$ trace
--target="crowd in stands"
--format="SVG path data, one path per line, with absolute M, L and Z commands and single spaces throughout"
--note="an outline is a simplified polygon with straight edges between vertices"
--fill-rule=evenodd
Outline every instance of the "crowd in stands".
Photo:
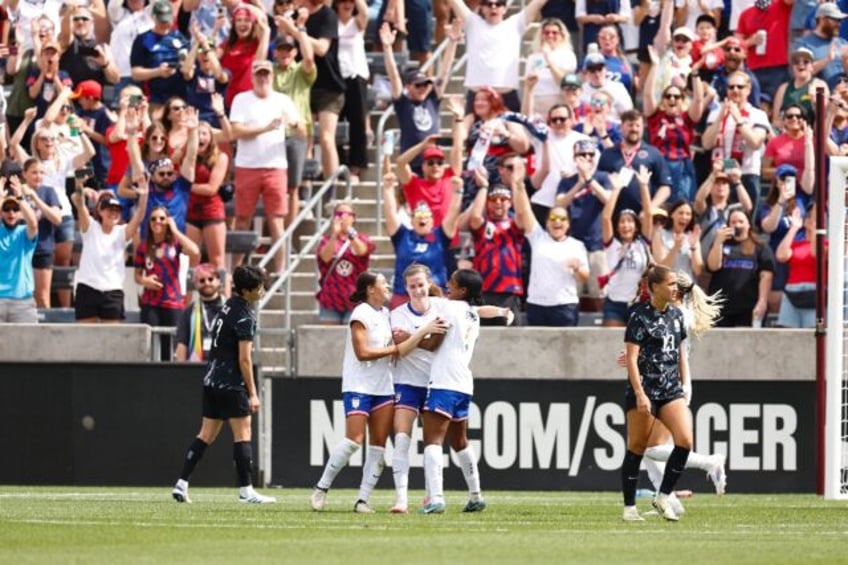
M 8 95 L 3 97 L 0 258 L 0 322 L 35 322 L 38 309 L 73 306 L 78 322 L 118 322 L 124 318 L 124 265 L 134 267 L 142 322 L 177 327 L 177 358 L 202 360 L 208 326 L 227 288 L 226 230 L 251 230 L 258 211 L 273 243 L 297 214 L 307 158 L 316 160 L 325 179 L 346 163 L 355 184 L 368 166 L 380 169 L 385 227 L 396 252 L 393 306 L 407 300 L 402 273 L 411 263 L 424 263 L 442 287 L 457 266 L 468 263 L 483 274 L 486 302 L 508 307 L 529 325 L 574 326 L 581 311 L 600 311 L 605 326 L 623 326 L 629 302 L 639 299 L 641 275 L 653 261 L 684 272 L 724 300 L 720 326 L 752 326 L 772 312 L 781 327 L 812 327 L 815 282 L 813 125 L 817 90 L 827 94 L 828 155 L 848 155 L 848 13 L 848 4 L 802 0 L 575 0 L 532 0 L 509 8 L 505 0 L 173 0 L 5 0 L 0 11 L 0 46 Z M 353 307 L 347 299 L 376 246 L 357 225 L 353 203 L 341 202 L 317 251 L 319 317 L 325 323 L 345 323 Z M 368 49 L 380 55 L 400 131 L 395 164 L 369 162 L 371 93 Z M 461 94 L 447 95 L 449 74 L 461 42 L 466 54 Z M 75 290 L 50 291 L 53 269 L 77 264 Z M 622 24 L 638 29 L 636 51 L 626 52 Z M 188 265 L 198 298 L 192 303 L 180 283 Z M 348 123 L 348 141 L 340 152 L 335 134 L 341 119 Z M 437 44 L 446 41 L 438 64 L 421 71 Z M 397 54 L 406 47 L 415 62 L 408 68 L 399 67 Z M 282 252 L 273 261 L 274 272 L 284 269 Z

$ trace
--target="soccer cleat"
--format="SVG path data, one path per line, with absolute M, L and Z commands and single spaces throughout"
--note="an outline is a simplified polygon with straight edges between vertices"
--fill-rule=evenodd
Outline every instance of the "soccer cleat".
M 191 500 L 188 494 L 188 487 L 183 488 L 178 484 L 173 488 L 172 492 L 172 496 L 175 501 L 182 503 L 186 503 L 191 504 Z
M 654 507 L 665 520 L 670 521 L 678 521 L 679 517 L 675 513 L 669 500 L 669 496 L 660 492 L 653 500 L 652 503 Z
M 444 502 L 429 502 L 428 504 L 418 510 L 418 514 L 442 514 L 446 511 L 446 506 Z
M 685 509 L 677 495 L 673 492 L 668 496 L 668 501 L 671 506 L 672 510 L 678 517 L 683 515 L 685 513 Z
M 238 499 L 240 503 L 261 504 L 265 504 L 276 503 L 277 501 L 275 497 L 265 496 L 254 491 L 246 495 L 239 495 Z
M 372 514 L 376 512 L 373 509 L 372 510 L 366 501 L 360 499 L 356 501 L 353 510 L 355 513 Z
M 482 498 L 477 500 L 469 500 L 463 510 L 463 512 L 467 513 L 474 512 L 481 512 L 485 510 L 487 506 L 486 502 Z
M 397 502 L 389 511 L 390 513 L 395 514 L 408 514 L 408 508 L 407 504 L 402 502 Z
M 707 472 L 707 476 L 714 484 L 716 490 L 716 494 L 720 496 L 725 494 L 727 479 L 725 467 L 726 455 L 722 454 L 715 454 L 710 457 L 715 460 L 712 468 Z
M 313 491 L 310 497 L 310 502 L 311 508 L 315 511 L 322 511 L 325 506 L 327 493 L 327 489 L 323 489 L 316 486 Z
M 645 521 L 645 519 L 640 515 L 636 506 L 625 506 L 623 511 L 622 518 L 623 521 L 630 521 L 634 522 L 639 521 Z

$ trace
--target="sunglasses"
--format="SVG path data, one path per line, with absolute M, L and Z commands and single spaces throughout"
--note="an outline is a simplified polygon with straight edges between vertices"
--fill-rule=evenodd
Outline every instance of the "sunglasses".
M 428 211 L 418 211 L 414 212 L 413 217 L 418 218 L 431 218 L 432 216 L 432 212 Z
M 422 89 L 426 88 L 431 84 L 428 82 L 418 82 L 420 83 L 415 83 L 414 82 L 413 87 L 417 89 Z
M 39 140 L 53 142 L 57 139 L 56 138 L 55 136 L 42 135 L 44 136 L 39 136 Z
M 177 105 L 169 107 L 169 110 L 175 112 L 181 112 L 185 110 L 186 110 L 187 106 L 183 105 Z
M 162 177 L 169 178 L 175 176 L 175 172 L 173 171 L 156 171 L 155 174 Z
M 555 116 L 550 118 L 550 122 L 553 123 L 557 123 L 561 124 L 566 123 L 569 119 L 569 117 L 559 116 Z
M 541 33 L 546 36 L 556 36 L 561 35 L 561 31 L 554 29 L 550 29 L 552 30 L 545 30 Z
M 682 95 L 678 94 L 668 93 L 663 95 L 664 98 L 670 100 L 677 100 L 682 98 Z
M 728 87 L 727 85 L 728 90 L 743 90 L 749 85 L 745 84 L 728 84 Z
M 675 42 L 682 43 L 686 43 L 691 41 L 691 39 L 685 36 L 677 36 L 673 38 L 674 43 Z
M 71 19 L 74 23 L 91 21 L 91 18 L 90 18 L 86 16 L 76 16 Z
M 577 153 L 575 154 L 575 158 L 587 158 L 592 159 L 596 156 L 595 155 L 594 153 L 588 153 L 585 152 L 581 153 Z
M 166 140 L 166 136 L 162 135 L 151 135 L 148 140 L 155 141 L 164 141 Z
M 339 218 L 345 217 L 345 216 L 349 215 L 355 217 L 355 213 L 354 212 L 346 211 L 340 211 L 342 210 L 334 212 L 334 217 Z
M 592 98 L 590 101 L 590 105 L 595 106 L 603 106 L 606 104 L 606 100 L 601 98 Z
M 210 283 L 208 284 L 214 283 L 217 279 L 214 277 L 209 276 L 211 277 L 199 278 L 197 281 L 198 284 L 205 284 Z
M 734 52 L 740 53 L 744 51 L 742 47 L 735 46 L 731 46 L 729 47 L 725 47 L 724 49 L 725 51 Z
M 568 221 L 568 217 L 563 215 L 551 214 L 550 214 L 548 218 L 549 221 L 554 222 L 558 221 L 562 222 L 566 222 Z
M 428 166 L 435 166 L 439 167 L 444 165 L 444 160 L 429 159 L 431 160 L 426 160 L 425 163 Z
M 506 196 L 494 195 L 496 196 L 489 196 L 488 199 L 491 202 L 507 202 L 511 200 L 511 198 Z
M 100 212 L 101 211 L 112 211 L 117 213 L 121 213 L 123 209 L 119 206 L 111 204 L 105 203 L 99 207 Z
M 8 205 L 3 207 L 2 208 L 2 212 L 6 213 L 11 212 L 16 212 L 21 211 L 19 207 L 15 205 Z
M 784 118 L 788 120 L 791 119 L 800 119 L 802 118 L 802 114 L 798 113 L 788 113 L 784 115 Z
M 843 76 L 836 79 L 836 84 L 847 83 L 848 83 L 848 77 Z

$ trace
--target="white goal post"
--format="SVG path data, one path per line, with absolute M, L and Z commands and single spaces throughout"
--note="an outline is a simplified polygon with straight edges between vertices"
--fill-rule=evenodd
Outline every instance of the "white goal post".
M 831 157 L 828 183 L 829 187 L 826 230 L 828 241 L 827 311 L 826 316 L 827 333 L 826 338 L 826 395 L 825 446 L 825 482 L 824 495 L 827 500 L 848 499 L 848 373 L 848 331 L 848 310 L 846 303 L 846 271 L 848 267 L 848 258 L 845 253 L 848 230 L 846 226 L 846 190 L 848 186 L 848 157 Z

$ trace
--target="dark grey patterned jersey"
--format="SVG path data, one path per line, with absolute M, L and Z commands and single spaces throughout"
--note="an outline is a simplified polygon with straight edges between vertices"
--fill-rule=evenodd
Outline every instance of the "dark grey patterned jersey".
M 638 365 L 643 389 L 651 401 L 670 399 L 682 395 L 682 387 L 680 379 L 680 355 L 681 343 L 686 337 L 686 333 L 683 315 L 679 309 L 670 305 L 663 311 L 656 310 L 648 300 L 631 307 L 625 334 L 625 343 L 631 343 L 639 346 Z M 627 394 L 633 397 L 634 393 L 628 379 Z
M 256 332 L 256 318 L 251 304 L 240 296 L 232 296 L 225 304 L 213 322 L 210 334 L 212 341 L 203 382 L 204 386 L 222 390 L 245 390 L 245 385 L 239 364 L 239 341 L 252 341 Z

